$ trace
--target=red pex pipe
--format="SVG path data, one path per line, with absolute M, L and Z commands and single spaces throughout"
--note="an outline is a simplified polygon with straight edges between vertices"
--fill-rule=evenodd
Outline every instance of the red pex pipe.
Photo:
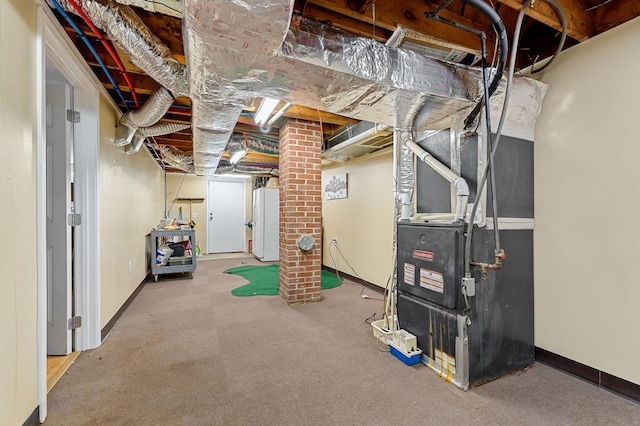
M 109 41 L 104 38 L 102 33 L 93 23 L 80 6 L 75 0 L 68 0 L 73 7 L 85 23 L 88 25 L 116 63 L 119 70 L 122 74 L 131 92 L 136 108 L 140 107 L 138 96 L 127 72 L 124 66 L 112 45 Z

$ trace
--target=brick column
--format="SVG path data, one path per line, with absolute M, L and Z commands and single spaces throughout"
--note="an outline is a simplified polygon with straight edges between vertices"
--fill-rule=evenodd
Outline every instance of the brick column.
M 321 300 L 321 267 L 322 263 L 321 222 L 321 159 L 322 137 L 320 125 L 314 122 L 291 119 L 280 130 L 279 162 L 280 180 L 280 222 L 279 253 L 280 274 L 279 279 L 279 293 L 286 303 L 301 303 Z M 315 240 L 315 247 L 306 253 L 298 248 L 297 239 L 304 234 L 311 234 Z

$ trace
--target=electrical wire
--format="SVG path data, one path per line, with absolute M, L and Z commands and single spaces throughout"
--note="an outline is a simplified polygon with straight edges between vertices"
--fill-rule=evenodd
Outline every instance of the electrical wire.
M 338 246 L 334 239 L 332 240 L 329 246 L 329 254 L 333 262 L 336 275 L 342 284 L 345 282 L 344 278 L 339 276 L 339 272 L 337 267 L 337 263 L 331 251 L 332 245 L 334 245 L 343 259 L 348 265 L 348 262 L 340 251 Z M 367 296 L 365 297 L 363 294 L 365 286 L 361 283 L 353 283 L 350 281 L 346 281 L 347 283 L 355 285 L 361 285 L 360 295 L 363 295 L 363 298 L 366 298 L 376 300 L 381 300 L 383 299 L 378 299 Z M 366 281 L 359 276 L 358 276 L 356 272 L 351 268 L 354 273 L 355 273 L 357 277 L 363 281 Z
M 335 246 L 338 252 L 342 258 L 349 267 L 356 277 L 364 281 L 365 281 L 350 264 L 341 251 L 337 243 L 334 242 L 336 241 L 332 241 L 332 243 L 335 243 Z
M 183 184 L 186 177 L 187 173 L 184 173 L 183 175 L 175 196 L 173 201 L 169 209 L 168 213 L 170 212 L 173 207 L 175 203 L 176 198 L 177 199 Z M 191 220 L 191 218 L 188 219 Z
M 329 254 L 333 262 L 336 275 L 341 283 L 343 283 L 344 280 L 339 276 L 339 272 L 337 267 L 337 263 L 332 253 L 331 248 L 334 241 L 332 240 L 329 245 Z
M 376 321 L 376 313 L 374 312 L 373 314 L 364 320 L 364 324 L 365 323 L 370 325 L 372 322 Z

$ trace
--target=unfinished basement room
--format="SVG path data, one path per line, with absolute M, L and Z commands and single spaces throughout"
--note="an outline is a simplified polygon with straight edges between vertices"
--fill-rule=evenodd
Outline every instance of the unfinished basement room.
M 25 0 L 0 0 L 0 117 L 2 221 L 10 230 L 0 295 L 0 426 L 58 425 L 640 425 L 640 339 L 634 337 L 640 281 L 633 271 L 640 235 L 632 215 L 640 206 L 640 146 L 636 124 L 640 91 L 640 0 Z

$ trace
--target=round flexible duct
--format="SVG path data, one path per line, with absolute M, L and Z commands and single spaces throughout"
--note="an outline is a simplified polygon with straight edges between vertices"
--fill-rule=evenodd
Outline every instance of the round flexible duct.
M 141 135 L 146 137 L 159 136 L 177 132 L 190 128 L 190 125 L 186 124 L 178 123 L 161 123 L 148 127 L 137 128 L 136 135 Z
M 134 129 L 151 126 L 158 122 L 166 113 L 174 101 L 174 98 L 166 88 L 161 87 L 151 95 L 140 109 L 133 111 L 128 111 L 122 115 L 119 121 L 120 124 Z

